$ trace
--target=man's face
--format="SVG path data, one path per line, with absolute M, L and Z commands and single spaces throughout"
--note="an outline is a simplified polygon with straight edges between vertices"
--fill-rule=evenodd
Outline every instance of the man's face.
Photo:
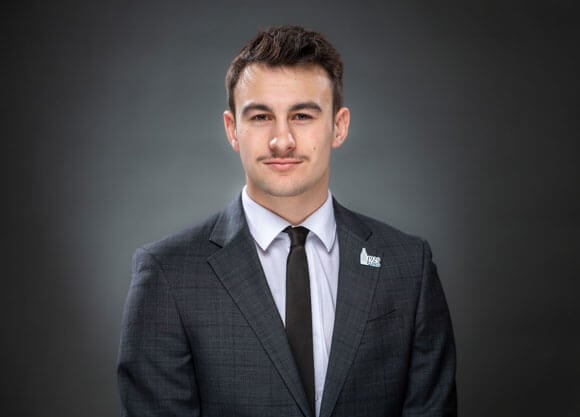
M 259 64 L 252 64 L 242 72 L 234 91 L 236 115 L 227 110 L 224 114 L 224 122 L 228 139 L 233 149 L 240 154 L 241 161 L 246 174 L 247 189 L 250 196 L 265 207 L 272 198 L 285 197 L 304 197 L 318 200 L 326 198 L 329 178 L 330 149 L 340 146 L 348 134 L 349 110 L 343 107 L 333 115 L 332 84 L 325 70 L 318 66 L 277 67 L 272 68 Z

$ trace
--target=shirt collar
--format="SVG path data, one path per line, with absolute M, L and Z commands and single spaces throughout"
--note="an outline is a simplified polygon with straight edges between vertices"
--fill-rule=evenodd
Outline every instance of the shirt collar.
M 266 251 L 270 245 L 275 239 L 290 223 L 274 213 L 252 200 L 247 192 L 246 185 L 242 192 L 242 203 L 249 229 L 254 239 L 263 251 Z M 305 227 L 321 241 L 329 253 L 334 245 L 336 237 L 336 225 L 332 201 L 332 196 L 329 190 L 327 198 L 323 205 L 303 221 L 300 225 Z

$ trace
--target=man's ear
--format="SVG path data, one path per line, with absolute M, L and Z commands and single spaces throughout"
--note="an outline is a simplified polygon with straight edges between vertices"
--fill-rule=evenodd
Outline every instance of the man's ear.
M 341 146 L 346 139 L 348 134 L 349 127 L 350 121 L 350 112 L 348 108 L 342 107 L 336 112 L 334 119 L 334 135 L 332 143 L 332 148 L 337 148 Z
M 228 141 L 235 152 L 239 152 L 239 143 L 237 138 L 236 127 L 236 123 L 234 114 L 230 110 L 226 110 L 223 115 L 224 125 L 225 130 Z

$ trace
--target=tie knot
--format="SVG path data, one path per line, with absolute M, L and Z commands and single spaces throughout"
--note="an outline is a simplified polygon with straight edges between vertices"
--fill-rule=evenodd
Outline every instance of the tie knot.
M 291 247 L 298 246 L 304 246 L 305 244 L 306 238 L 310 230 L 302 226 L 296 227 L 289 226 L 283 231 L 289 234 L 291 242 Z

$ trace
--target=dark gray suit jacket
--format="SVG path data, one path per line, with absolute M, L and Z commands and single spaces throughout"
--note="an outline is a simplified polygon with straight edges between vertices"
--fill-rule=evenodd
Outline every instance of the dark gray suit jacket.
M 139 249 L 134 256 L 133 276 L 126 303 L 118 364 L 118 379 L 123 417 L 168 416 L 245 416 L 260 417 L 312 416 L 286 337 L 284 327 L 272 298 L 239 199 L 224 211 L 200 225 Z M 373 219 L 352 212 L 335 203 L 340 264 L 334 331 L 320 417 L 437 416 L 456 416 L 455 372 L 455 349 L 447 304 L 426 242 L 407 235 Z M 360 254 L 363 247 L 369 255 L 382 257 L 380 268 L 360 264 Z

